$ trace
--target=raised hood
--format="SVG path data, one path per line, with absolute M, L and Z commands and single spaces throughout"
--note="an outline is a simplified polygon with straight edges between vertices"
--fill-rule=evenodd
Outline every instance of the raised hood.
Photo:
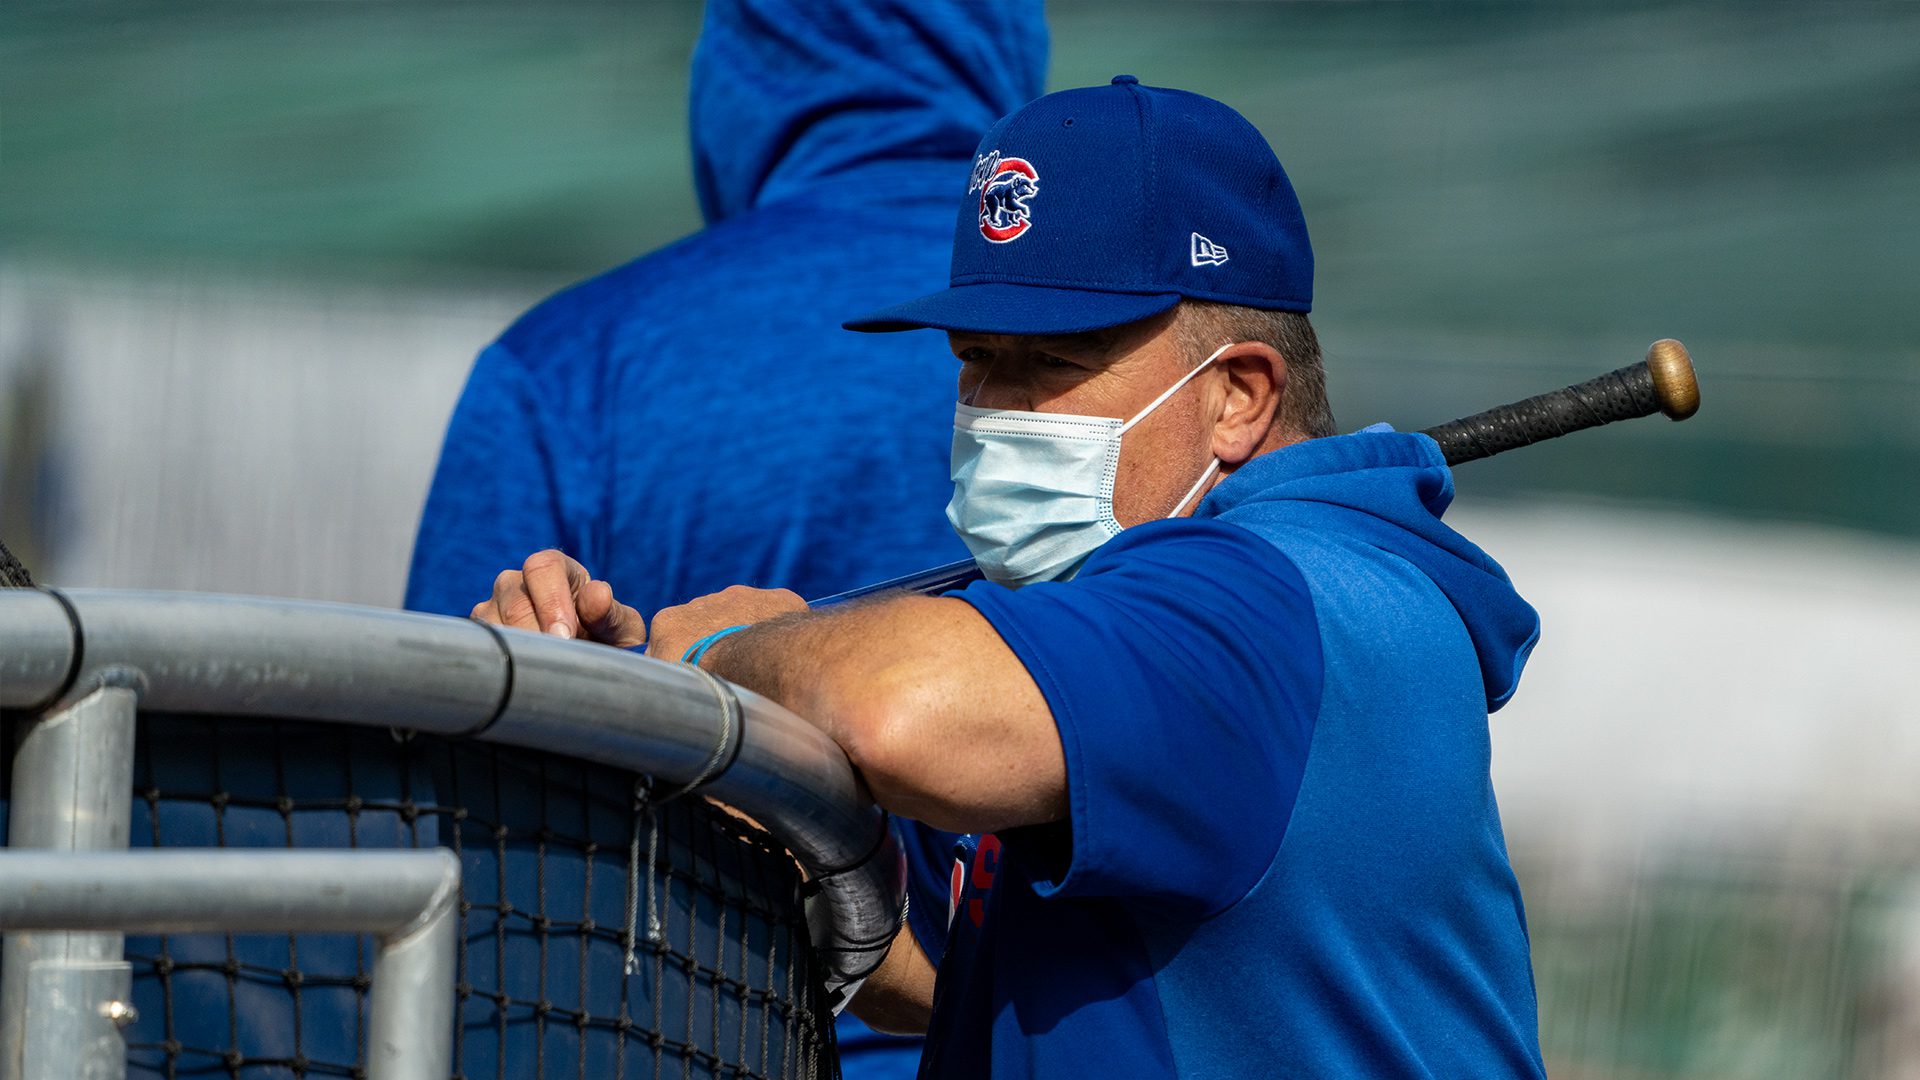
M 691 132 L 698 192 L 704 216 L 711 224 L 870 164 L 906 161 L 966 162 L 992 122 L 1043 92 L 1048 41 L 1041 0 L 710 0 L 691 72 Z M 964 181 L 964 168 L 956 170 L 956 187 Z

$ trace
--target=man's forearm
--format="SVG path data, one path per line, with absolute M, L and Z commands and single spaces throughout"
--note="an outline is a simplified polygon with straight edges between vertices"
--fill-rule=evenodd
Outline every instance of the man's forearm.
M 936 969 L 909 928 L 902 927 L 881 966 L 872 973 L 848 1006 L 853 1013 L 876 1030 L 891 1034 L 909 1035 L 925 1033 L 932 1013 Z
M 835 609 L 797 612 L 761 622 L 723 638 L 710 648 L 700 665 L 723 678 L 769 698 L 808 720 L 844 746 L 849 740 L 845 712 L 836 706 L 847 689 L 842 683 L 862 679 L 866 665 L 858 661 L 862 640 L 871 633 L 869 610 L 905 596 L 897 594 Z
M 878 802 L 888 809 L 950 831 L 972 832 L 1059 819 L 1065 812 L 1065 764 L 1051 713 L 1033 680 L 988 623 L 965 601 L 900 594 L 845 607 L 781 615 L 719 640 L 706 654 L 702 665 L 722 677 L 767 696 L 822 729 L 845 750 Z
M 700 661 L 704 667 L 776 701 L 815 724 L 840 745 L 882 807 L 949 831 L 971 832 L 1056 820 L 1066 812 L 1064 755 L 1048 704 L 1029 673 L 988 620 L 963 599 L 905 594 L 813 613 L 793 592 L 734 586 L 655 613 L 650 621 L 614 599 L 610 587 L 562 552 L 542 551 L 495 579 L 493 598 L 474 607 L 475 619 L 624 645 L 646 639 L 649 656 L 676 660 L 705 636 L 737 624 L 750 628 L 714 639 Z

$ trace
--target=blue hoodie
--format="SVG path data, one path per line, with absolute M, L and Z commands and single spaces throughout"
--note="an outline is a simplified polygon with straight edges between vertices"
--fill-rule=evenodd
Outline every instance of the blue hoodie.
M 691 75 L 691 126 L 697 188 L 706 229 L 555 296 L 522 317 L 479 357 L 456 409 L 420 525 L 405 606 L 461 616 L 490 594 L 493 577 L 543 547 L 569 551 L 643 615 L 734 584 L 785 587 L 814 598 L 966 557 L 942 512 L 951 492 L 948 456 L 955 373 L 939 344 L 922 338 L 847 334 L 839 325 L 849 315 L 946 284 L 954 206 L 982 131 L 1043 90 L 1048 39 L 1040 0 L 710 0 Z M 851 1080 L 913 1075 L 919 1041 L 887 1040 L 846 1016 L 840 1026 L 843 1071 Z M 915 919 L 915 930 L 937 955 L 938 919 Z
M 1378 430 L 1306 442 L 1257 458 L 1216 486 L 1192 517 L 1137 525 L 1095 551 L 1075 580 L 1010 590 L 980 582 L 959 593 L 993 624 L 1045 693 L 1067 756 L 1069 820 L 963 840 L 953 891 L 944 898 L 953 913 L 923 1077 L 1541 1077 L 1525 919 L 1490 787 L 1487 715 L 1511 697 L 1539 625 L 1496 562 L 1440 521 L 1452 495 L 1450 472 L 1430 438 Z

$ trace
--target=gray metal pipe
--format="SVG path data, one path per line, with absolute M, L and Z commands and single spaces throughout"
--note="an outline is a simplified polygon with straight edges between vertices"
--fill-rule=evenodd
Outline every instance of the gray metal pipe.
M 138 680 L 143 708 L 197 713 L 323 720 L 476 736 L 499 743 L 573 755 L 653 776 L 664 791 L 692 782 L 719 754 L 724 771 L 700 790 L 765 824 L 820 885 L 820 900 L 808 917 L 829 973 L 828 990 L 839 998 L 877 964 L 899 926 L 905 863 L 886 830 L 885 815 L 866 799 L 843 752 L 819 730 L 771 701 L 735 687 L 742 723 L 729 734 L 712 682 L 691 668 L 593 644 L 479 625 L 465 620 L 311 602 L 188 594 L 75 589 L 60 591 L 74 615 L 47 593 L 0 589 L 0 674 L 0 707 L 31 708 L 62 694 L 81 694 L 104 678 Z
M 0 648 L 0 708 L 29 709 L 51 704 L 51 699 L 61 691 L 74 664 L 75 636 L 64 607 L 56 596 L 43 590 L 14 588 L 1 590 L 0 626 L 4 626 L 4 648 Z
M 62 709 L 43 714 L 26 725 L 14 756 L 7 842 L 12 850 L 40 849 L 55 853 L 41 858 L 72 858 L 68 853 L 125 849 L 129 840 L 137 695 L 125 686 L 102 686 Z M 99 1011 L 106 1003 L 125 1000 L 130 990 L 130 968 L 125 962 L 121 929 L 110 925 L 88 933 L 53 927 L 43 933 L 7 933 L 4 964 L 0 966 L 0 1079 L 35 1080 L 44 1075 L 125 1076 L 125 1051 L 116 1026 Z
M 450 1072 L 458 925 L 455 915 L 460 879 L 459 861 L 448 851 L 315 851 L 151 850 L 131 852 L 47 852 L 0 850 L 0 927 L 8 930 L 179 933 L 218 931 L 257 932 L 371 932 L 379 942 L 369 1006 L 368 1074 L 371 1080 L 443 1080 Z
M 461 733 L 483 723 L 498 707 L 505 689 L 506 669 L 492 634 L 479 624 L 346 605 L 179 593 L 93 590 L 10 590 L 0 595 L 0 631 L 20 675 L 0 688 L 0 707 L 28 708 L 61 691 L 63 679 L 73 693 L 85 693 L 103 674 L 118 669 L 123 679 L 138 679 L 142 709 L 340 721 L 376 709 L 394 723 L 424 732 Z M 80 658 L 79 670 L 53 669 L 56 657 Z M 71 604 L 75 626 L 54 597 Z M 58 645 L 52 640 L 55 627 L 67 641 Z
M 414 933 L 431 914 L 456 903 L 460 865 L 449 850 L 436 848 L 423 850 L 364 850 L 148 849 L 112 852 L 57 852 L 0 849 L 0 925 L 10 930 L 109 929 L 133 933 L 371 933 L 399 937 Z

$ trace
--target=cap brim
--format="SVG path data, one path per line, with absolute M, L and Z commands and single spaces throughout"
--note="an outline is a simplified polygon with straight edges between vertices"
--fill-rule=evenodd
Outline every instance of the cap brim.
M 1158 315 L 1174 307 L 1182 297 L 1177 293 L 1132 294 L 1001 283 L 984 283 L 957 286 L 844 322 L 845 329 L 864 332 L 890 332 L 917 329 L 935 329 L 971 333 L 1034 336 L 1080 333 L 1122 325 Z

